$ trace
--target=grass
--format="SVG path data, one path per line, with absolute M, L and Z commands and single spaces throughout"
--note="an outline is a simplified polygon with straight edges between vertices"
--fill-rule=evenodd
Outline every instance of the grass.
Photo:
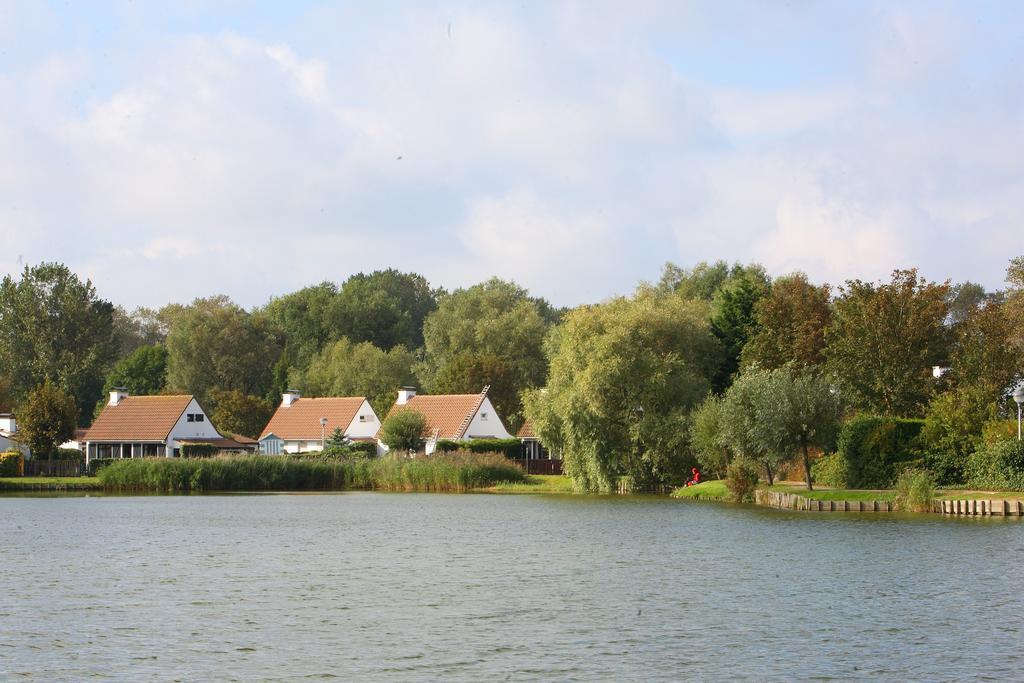
M 17 477 L 13 478 L 0 478 L 0 491 L 44 491 L 48 490 L 57 491 L 90 490 L 98 490 L 102 488 L 98 477 Z
M 724 480 L 711 480 L 687 487 L 682 487 L 675 489 L 671 495 L 675 498 L 695 500 L 724 501 L 728 500 L 729 493 Z
M 507 481 L 499 482 L 491 486 L 479 489 L 478 490 L 497 493 L 559 493 L 563 494 L 574 493 L 573 481 L 568 477 L 563 475 L 527 475 L 523 481 L 515 482 Z

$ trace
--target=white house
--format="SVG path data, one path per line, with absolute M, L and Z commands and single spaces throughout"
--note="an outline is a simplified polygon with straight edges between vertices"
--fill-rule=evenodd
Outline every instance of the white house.
M 429 455 L 433 453 L 439 440 L 506 439 L 514 438 L 507 430 L 487 395 L 490 386 L 486 387 L 478 394 L 417 395 L 415 388 L 405 387 L 399 390 L 397 400 L 389 412 L 389 416 L 408 409 L 419 412 L 425 417 L 427 438 L 424 452 Z M 381 444 L 383 451 L 387 449 Z
M 125 389 L 111 390 L 108 403 L 84 436 L 86 463 L 95 458 L 118 458 L 164 456 L 170 457 L 179 455 L 181 446 L 192 443 L 210 444 L 226 450 L 251 450 L 252 446 L 224 436 L 218 432 L 197 400 L 191 395 L 130 396 Z
M 31 454 L 28 447 L 17 440 L 17 427 L 14 415 L 9 413 L 0 413 L 0 452 L 4 452 L 14 450 L 20 450 L 27 457 Z
M 374 440 L 380 425 L 378 417 L 365 397 L 341 397 L 303 398 L 299 392 L 290 390 L 283 394 L 282 401 L 259 438 L 259 448 L 261 453 L 272 455 L 318 451 L 322 450 L 324 440 L 332 435 L 335 429 L 340 429 L 348 441 Z

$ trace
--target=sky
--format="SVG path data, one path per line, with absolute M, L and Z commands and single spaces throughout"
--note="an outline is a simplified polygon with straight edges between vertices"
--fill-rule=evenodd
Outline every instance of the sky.
M 799 270 L 820 282 L 885 279 L 894 268 L 917 267 L 931 280 L 976 281 L 991 289 L 1002 287 L 1007 260 L 1024 252 L 1024 2 L 621 1 L 455 2 L 53 2 L 0 0 L 0 274 L 17 274 L 27 264 L 59 260 L 95 283 L 101 296 L 127 307 L 158 306 L 223 292 L 248 308 L 307 285 L 388 267 L 421 273 L 436 286 L 465 287 L 494 275 L 511 279 L 560 306 L 599 301 L 656 278 L 666 260 L 687 266 L 702 260 L 758 261 L 775 276 Z

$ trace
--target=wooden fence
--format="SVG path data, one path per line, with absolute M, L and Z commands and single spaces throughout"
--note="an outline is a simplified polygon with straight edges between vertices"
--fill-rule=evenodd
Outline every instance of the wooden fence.
M 55 460 L 51 462 L 44 460 L 29 459 L 24 462 L 24 476 L 31 476 L 77 477 L 82 475 L 84 465 L 80 462 L 71 460 Z
M 562 460 L 558 459 L 519 459 L 509 459 L 523 469 L 527 474 L 536 475 L 562 475 Z

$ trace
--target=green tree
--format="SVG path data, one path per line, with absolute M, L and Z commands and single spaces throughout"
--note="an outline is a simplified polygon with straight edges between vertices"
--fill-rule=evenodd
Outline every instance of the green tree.
M 59 445 L 73 438 L 77 422 L 76 418 L 78 409 L 74 398 L 47 379 L 43 384 L 31 391 L 19 406 L 18 421 L 19 439 L 28 445 L 34 458 L 39 458 L 44 455 L 51 461 Z
M 701 469 L 712 474 L 719 479 L 725 478 L 729 462 L 729 448 L 724 440 L 723 409 L 723 400 L 719 397 L 710 394 L 701 405 L 692 413 L 690 423 L 690 441 Z
M 234 389 L 248 395 L 269 396 L 274 388 L 272 370 L 280 352 L 280 345 L 272 326 L 265 316 L 251 314 L 234 304 L 225 295 L 197 300 L 174 316 L 167 339 L 168 358 L 167 385 L 173 390 L 195 394 L 201 403 L 206 403 L 211 388 Z
M 346 439 L 344 433 L 340 427 L 336 427 L 331 434 L 326 440 L 325 447 L 325 452 L 330 449 L 342 449 L 346 444 Z
M 207 391 L 208 400 L 211 410 L 210 417 L 214 425 L 221 433 L 246 436 L 250 438 L 258 438 L 269 421 L 275 407 L 268 401 L 260 397 L 245 394 L 235 389 L 226 389 L 212 388 Z
M 777 443 L 766 437 L 759 419 L 767 398 L 771 393 L 771 371 L 752 366 L 740 373 L 724 394 L 721 408 L 720 423 L 722 427 L 721 440 L 738 457 L 757 464 L 763 468 L 769 484 L 773 483 L 778 468 L 790 460 L 792 455 L 779 447 Z
M 165 389 L 166 380 L 168 351 L 164 346 L 138 346 L 132 353 L 118 361 L 107 375 L 104 388 L 104 394 L 115 387 L 125 387 L 132 395 L 157 395 Z
M 684 298 L 701 300 L 711 302 L 725 283 L 743 267 L 737 264 L 731 267 L 726 261 L 720 260 L 712 264 L 703 261 L 690 268 L 684 268 L 668 261 L 664 266 L 661 277 L 656 287 L 663 294 L 675 293 Z
M 478 393 L 481 389 L 480 381 L 491 384 L 491 396 L 501 416 L 514 422 L 520 412 L 518 397 L 523 390 L 543 385 L 547 372 L 547 360 L 544 354 L 544 338 L 549 326 L 558 316 L 545 301 L 529 297 L 526 291 L 515 284 L 494 278 L 484 283 L 443 296 L 437 309 L 426 318 L 424 329 L 425 359 L 417 365 L 417 374 L 430 393 Z
M 755 332 L 741 350 L 741 367 L 748 367 L 754 364 L 771 369 L 794 363 L 805 368 L 824 364 L 825 330 L 831 318 L 830 289 L 827 285 L 817 286 L 810 284 L 803 273 L 796 274 L 776 279 L 769 294 L 757 300 L 754 306 Z
M 947 314 L 946 298 L 950 286 L 926 282 L 915 270 L 896 270 L 890 283 L 877 285 L 856 280 L 847 281 L 834 307 L 832 322 L 826 330 L 826 366 L 829 373 L 843 384 L 854 406 L 859 409 L 894 416 L 912 416 L 921 414 L 933 390 L 932 366 L 940 365 L 948 358 L 949 336 L 944 324 Z
M 771 291 L 771 282 L 763 268 L 758 265 L 751 265 L 735 273 L 722 285 L 715 295 L 713 302 L 713 311 L 711 319 L 712 331 L 722 344 L 725 352 L 724 361 L 715 380 L 716 388 L 720 390 L 725 388 L 734 374 L 738 371 L 741 353 L 748 340 L 759 330 L 755 312 L 755 305 Z
M 1011 260 L 1007 271 L 1006 280 L 1010 286 L 1007 291 L 1006 306 L 1005 314 L 1012 330 L 1011 343 L 1018 352 L 1024 355 L 1024 256 L 1020 256 Z
M 951 286 L 946 298 L 949 324 L 955 327 L 963 322 L 978 308 L 990 298 L 981 285 L 968 281 Z
M 327 344 L 334 340 L 331 317 L 331 309 L 337 296 L 337 287 L 329 282 L 323 282 L 271 300 L 261 311 L 281 333 L 284 339 L 282 359 L 288 359 L 289 365 L 284 369 L 285 377 L 292 367 L 304 369 L 313 356 L 320 352 Z
M 925 417 L 925 423 L 919 437 L 925 453 L 926 466 L 937 475 L 939 483 L 946 485 L 962 484 L 965 480 L 965 468 L 968 457 L 982 445 L 982 435 L 984 424 L 998 417 L 997 408 L 998 396 L 976 386 L 962 385 L 935 396 L 929 404 Z
M 546 446 L 563 448 L 564 469 L 581 490 L 610 490 L 620 476 L 630 476 L 636 484 L 678 479 L 689 461 L 687 418 L 690 411 L 709 392 L 711 375 L 720 362 L 721 348 L 709 329 L 706 303 L 642 292 L 632 299 L 618 298 L 599 305 L 581 307 L 569 313 L 551 348 L 551 373 L 545 392 L 527 392 L 527 413 Z
M 163 344 L 166 338 L 167 328 L 157 312 L 141 306 L 130 313 L 120 306 L 116 306 L 113 311 L 113 329 L 114 345 L 119 357 L 126 357 L 140 347 Z
M 351 276 L 343 285 L 331 304 L 330 317 L 334 338 L 345 337 L 356 343 L 365 341 L 387 350 L 399 345 L 414 349 L 423 345 L 423 325 L 426 318 L 437 306 L 436 295 L 421 275 L 389 269 L 368 274 L 361 273 Z
M 89 416 L 102 386 L 105 373 L 115 355 L 113 335 L 113 307 L 109 302 L 99 299 L 91 281 L 83 282 L 64 265 L 53 263 L 44 263 L 33 267 L 26 267 L 19 281 L 7 275 L 0 284 L 0 366 L 10 380 L 14 398 L 19 401 L 36 387 L 48 380 L 74 397 L 81 417 Z
M 385 419 L 381 426 L 378 439 L 395 452 L 409 452 L 418 450 L 423 440 L 426 429 L 426 421 L 422 413 L 411 409 L 405 409 L 396 412 Z
M 386 352 L 368 342 L 354 344 L 344 337 L 326 347 L 312 359 L 306 371 L 293 371 L 289 382 L 311 397 L 336 396 L 365 396 L 378 414 L 385 414 L 394 401 L 398 388 L 414 383 L 413 366 L 415 362 L 415 355 L 400 344 Z

